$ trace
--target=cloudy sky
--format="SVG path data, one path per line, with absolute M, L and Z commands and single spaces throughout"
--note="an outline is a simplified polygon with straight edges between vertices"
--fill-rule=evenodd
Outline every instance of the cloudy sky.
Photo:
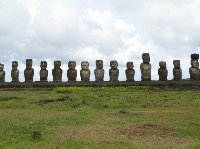
M 10 81 L 11 61 L 15 60 L 19 61 L 20 76 L 20 80 L 24 82 L 23 71 L 25 68 L 25 59 L 32 58 L 34 62 L 35 76 L 34 81 L 39 80 L 40 61 L 45 60 L 48 62 L 48 68 L 50 75 L 49 80 L 52 80 L 51 71 L 53 67 L 53 60 L 62 60 L 62 68 L 64 72 L 62 80 L 66 81 L 67 62 L 74 59 L 77 63 L 77 69 L 79 72 L 81 60 L 90 62 L 90 68 L 92 73 L 91 80 L 94 80 L 93 70 L 95 69 L 95 60 L 100 59 L 104 60 L 104 67 L 106 71 L 105 80 L 109 80 L 108 73 L 110 59 L 119 61 L 120 76 L 120 80 L 125 80 L 125 66 L 127 61 L 133 61 L 135 66 L 136 74 L 135 79 L 140 81 L 140 73 L 139 66 L 142 61 L 141 56 L 143 52 L 149 52 L 151 57 L 152 71 L 152 79 L 158 80 L 157 71 L 159 61 L 166 61 L 169 73 L 169 79 L 172 79 L 173 59 L 180 59 L 183 71 L 183 77 L 188 79 L 189 75 L 188 70 L 190 66 L 190 53 L 200 53 L 200 0 L 105 0 L 98 1 L 94 0 L 4 0 L 0 0 L 0 63 L 5 64 L 6 77 L 6 81 Z

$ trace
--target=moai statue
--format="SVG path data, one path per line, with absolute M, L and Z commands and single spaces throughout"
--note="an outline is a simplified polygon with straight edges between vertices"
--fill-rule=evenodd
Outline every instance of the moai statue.
M 24 70 L 25 82 L 33 82 L 34 70 L 32 67 L 32 62 L 33 64 L 32 59 L 27 59 L 26 62 L 26 69 Z
M 61 61 L 54 61 L 54 69 L 52 71 L 53 78 L 53 82 L 62 82 L 62 76 L 63 70 L 59 67 L 61 67 Z
M 191 57 L 191 67 L 189 68 L 190 78 L 192 80 L 199 80 L 200 78 L 200 72 L 198 58 L 199 60 L 199 54 L 192 54 Z
M 114 60 L 110 62 L 110 66 L 111 68 L 109 70 L 110 81 L 113 82 L 118 82 L 119 80 L 118 79 L 119 75 L 118 62 Z
M 18 63 L 17 61 L 13 61 L 12 63 L 12 67 L 11 74 L 12 82 L 19 82 L 19 76 Z
M 173 70 L 173 74 L 174 78 L 172 79 L 177 80 L 181 80 L 182 78 L 182 71 L 180 63 L 180 60 L 174 60 L 173 63 L 174 67 Z
M 82 63 L 81 61 L 81 72 L 80 70 L 81 81 L 90 81 L 90 76 L 89 63 L 87 61 L 83 61 Z
M 40 81 L 43 82 L 47 82 L 48 80 L 48 76 L 47 63 L 46 61 L 41 61 L 40 68 L 41 66 L 40 75 Z
M 77 75 L 77 70 L 75 69 L 76 65 L 76 62 L 74 61 L 70 61 L 68 62 L 68 66 L 69 70 L 68 68 L 67 73 L 68 80 L 69 82 L 74 81 L 76 81 Z
M 125 70 L 127 80 L 125 81 L 130 82 L 134 81 L 135 71 L 133 68 L 134 68 L 133 62 L 127 62 L 126 66 L 127 66 L 126 72 Z
M 4 64 L 1 64 L 0 62 L 0 83 L 6 82 L 5 81 L 5 77 Z
M 160 69 L 159 67 L 158 71 L 159 79 L 161 81 L 167 81 L 168 71 L 166 67 L 166 62 L 163 61 L 159 62 Z
M 149 53 L 144 53 L 142 54 L 143 64 L 142 62 L 140 66 L 141 74 L 141 80 L 144 81 L 151 81 L 151 70 L 150 57 Z
M 95 80 L 96 82 L 100 82 L 104 81 L 104 72 L 105 72 L 103 68 L 103 60 L 96 60 L 96 69 L 94 71 L 95 76 Z

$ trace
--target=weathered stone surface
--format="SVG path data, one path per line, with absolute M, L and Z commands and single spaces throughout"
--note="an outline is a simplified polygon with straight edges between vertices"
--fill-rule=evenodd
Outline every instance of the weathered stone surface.
M 144 53 L 142 54 L 143 64 L 142 62 L 140 66 L 141 76 L 141 80 L 144 81 L 150 81 L 151 79 L 151 70 L 150 57 L 149 53 Z
M 174 67 L 173 70 L 173 74 L 174 78 L 172 79 L 177 80 L 181 80 L 182 78 L 182 71 L 180 63 L 180 60 L 174 60 L 173 63 Z
M 199 58 L 199 54 L 191 54 L 191 59 L 198 60 Z
M 19 82 L 19 76 L 18 63 L 17 61 L 13 61 L 12 63 L 12 67 L 11 74 L 12 82 Z
M 199 80 L 200 78 L 200 74 L 199 63 L 197 59 L 196 60 L 194 59 L 191 60 L 191 65 L 193 65 L 189 68 L 190 78 L 192 80 Z
M 48 80 L 48 76 L 47 63 L 46 61 L 41 61 L 40 68 L 41 66 L 40 75 L 40 81 L 43 82 L 47 82 Z
M 5 77 L 4 64 L 1 64 L 0 62 L 0 83 L 3 82 L 1 83 L 5 82 Z
M 87 61 L 83 61 L 82 63 L 81 61 L 81 68 L 82 68 L 80 72 L 81 80 L 82 81 L 90 81 L 90 76 L 89 63 Z
M 61 61 L 54 61 L 54 69 L 52 69 L 53 81 L 56 82 L 62 82 L 62 78 L 63 70 L 59 67 L 61 67 Z
M 105 72 L 103 68 L 103 60 L 96 60 L 96 69 L 94 71 L 95 76 L 95 80 L 96 82 L 100 82 L 104 81 L 104 72 Z
M 133 62 L 127 62 L 127 66 L 126 64 L 127 67 L 126 72 L 125 70 L 127 80 L 125 81 L 130 82 L 134 81 L 135 71 L 133 68 L 134 68 Z
M 110 62 L 110 66 L 111 68 L 109 70 L 110 81 L 113 82 L 118 82 L 119 80 L 118 79 L 119 75 L 118 62 L 114 60 Z
M 69 70 L 68 68 L 67 73 L 68 80 L 69 82 L 74 81 L 76 81 L 77 75 L 77 70 L 75 69 L 76 65 L 76 62 L 74 61 L 70 61 L 68 62 L 68 66 Z
M 24 70 L 25 82 L 33 82 L 34 73 L 34 69 L 32 67 L 32 59 L 27 59 L 26 62 L 26 69 Z
M 166 67 L 166 62 L 163 61 L 159 62 L 160 69 L 159 67 L 158 71 L 159 79 L 161 81 L 166 81 L 167 80 L 168 72 L 167 68 Z

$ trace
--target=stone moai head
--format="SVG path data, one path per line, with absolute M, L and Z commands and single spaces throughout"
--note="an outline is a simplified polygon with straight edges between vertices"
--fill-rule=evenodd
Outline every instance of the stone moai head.
M 0 62 L 0 71 L 3 71 L 4 69 L 4 64 L 1 64 Z
M 180 68 L 181 67 L 180 62 L 180 60 L 174 60 L 173 62 L 174 68 Z
M 13 70 L 17 69 L 18 65 L 18 62 L 17 61 L 13 61 L 12 64 L 12 68 Z
M 68 68 L 72 70 L 74 70 L 76 66 L 76 62 L 74 61 L 69 61 L 68 64 Z
M 96 68 L 99 69 L 103 69 L 103 60 L 96 60 Z
M 127 69 L 133 69 L 134 67 L 133 62 L 127 62 L 126 67 L 127 65 Z
M 26 62 L 26 67 L 27 69 L 31 69 L 32 67 L 33 62 L 32 59 L 27 59 Z
M 61 65 L 61 61 L 54 61 L 54 69 L 60 69 Z
M 40 66 L 42 70 L 45 70 L 47 67 L 47 62 L 45 61 L 41 61 L 41 62 Z
M 83 61 L 82 63 L 81 61 L 81 66 L 82 70 L 88 70 L 89 68 L 89 63 L 87 61 Z
M 110 63 L 111 70 L 112 69 L 117 69 L 118 67 L 118 62 L 114 60 L 113 59 Z
M 166 62 L 163 61 L 159 62 L 159 64 L 160 68 L 165 69 L 166 69 Z
M 199 64 L 198 60 L 193 59 L 192 61 L 191 59 L 191 64 L 193 68 L 198 68 L 199 66 Z
M 143 53 L 142 55 L 143 63 L 148 63 L 146 64 L 150 63 L 150 57 L 149 53 Z

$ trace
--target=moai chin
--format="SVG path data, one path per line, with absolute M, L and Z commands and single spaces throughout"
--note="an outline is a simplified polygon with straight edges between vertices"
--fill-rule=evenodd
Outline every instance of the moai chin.
M 134 81 L 135 71 L 133 68 L 134 68 L 133 62 L 127 62 L 126 66 L 127 66 L 126 72 L 125 70 L 127 80 L 125 81 L 130 82 Z
M 189 68 L 190 78 L 192 80 L 199 80 L 200 78 L 200 72 L 198 58 L 199 60 L 199 54 L 192 54 L 191 57 L 191 67 Z
M 81 72 L 80 70 L 81 81 L 86 81 L 84 82 L 90 81 L 90 76 L 89 63 L 87 61 L 83 61 L 82 63 L 81 61 Z
M 19 82 L 19 76 L 18 63 L 17 61 L 13 61 L 12 64 L 12 68 L 11 72 L 12 82 Z
M 149 53 L 144 53 L 142 54 L 143 64 L 142 62 L 140 66 L 141 76 L 141 80 L 144 81 L 151 81 L 151 70 L 150 57 Z
M 161 81 L 167 81 L 168 71 L 166 67 L 166 62 L 163 61 L 159 62 L 160 69 L 159 67 L 158 71 L 159 79 Z
M 59 67 L 61 67 L 61 61 L 54 61 L 54 69 L 52 71 L 53 78 L 53 82 L 62 82 L 62 76 L 63 70 Z
M 173 76 L 174 76 L 173 80 L 181 80 L 182 78 L 182 71 L 180 63 L 180 60 L 174 60 L 173 63 L 174 66 L 173 71 Z
M 104 72 L 105 72 L 103 68 L 103 60 L 96 60 L 96 69 L 94 71 L 95 76 L 95 80 L 96 82 L 100 82 L 104 81 Z
M 4 64 L 1 64 L 0 62 L 0 83 L 6 82 L 5 81 L 5 77 Z
M 40 81 L 43 82 L 47 82 L 48 80 L 48 76 L 47 63 L 46 61 L 41 61 L 40 68 L 41 66 L 40 75 Z
M 24 70 L 25 82 L 33 82 L 34 70 L 32 67 L 32 62 L 33 64 L 32 59 L 27 59 L 26 62 L 26 69 Z
M 68 66 L 69 70 L 68 68 L 67 73 L 68 81 L 71 82 L 76 81 L 77 75 L 77 70 L 75 69 L 76 65 L 76 62 L 74 61 L 70 61 L 68 62 Z
M 110 81 L 113 82 L 118 82 L 119 80 L 118 79 L 119 75 L 118 62 L 114 60 L 110 62 L 110 66 L 111 68 L 109 70 Z

